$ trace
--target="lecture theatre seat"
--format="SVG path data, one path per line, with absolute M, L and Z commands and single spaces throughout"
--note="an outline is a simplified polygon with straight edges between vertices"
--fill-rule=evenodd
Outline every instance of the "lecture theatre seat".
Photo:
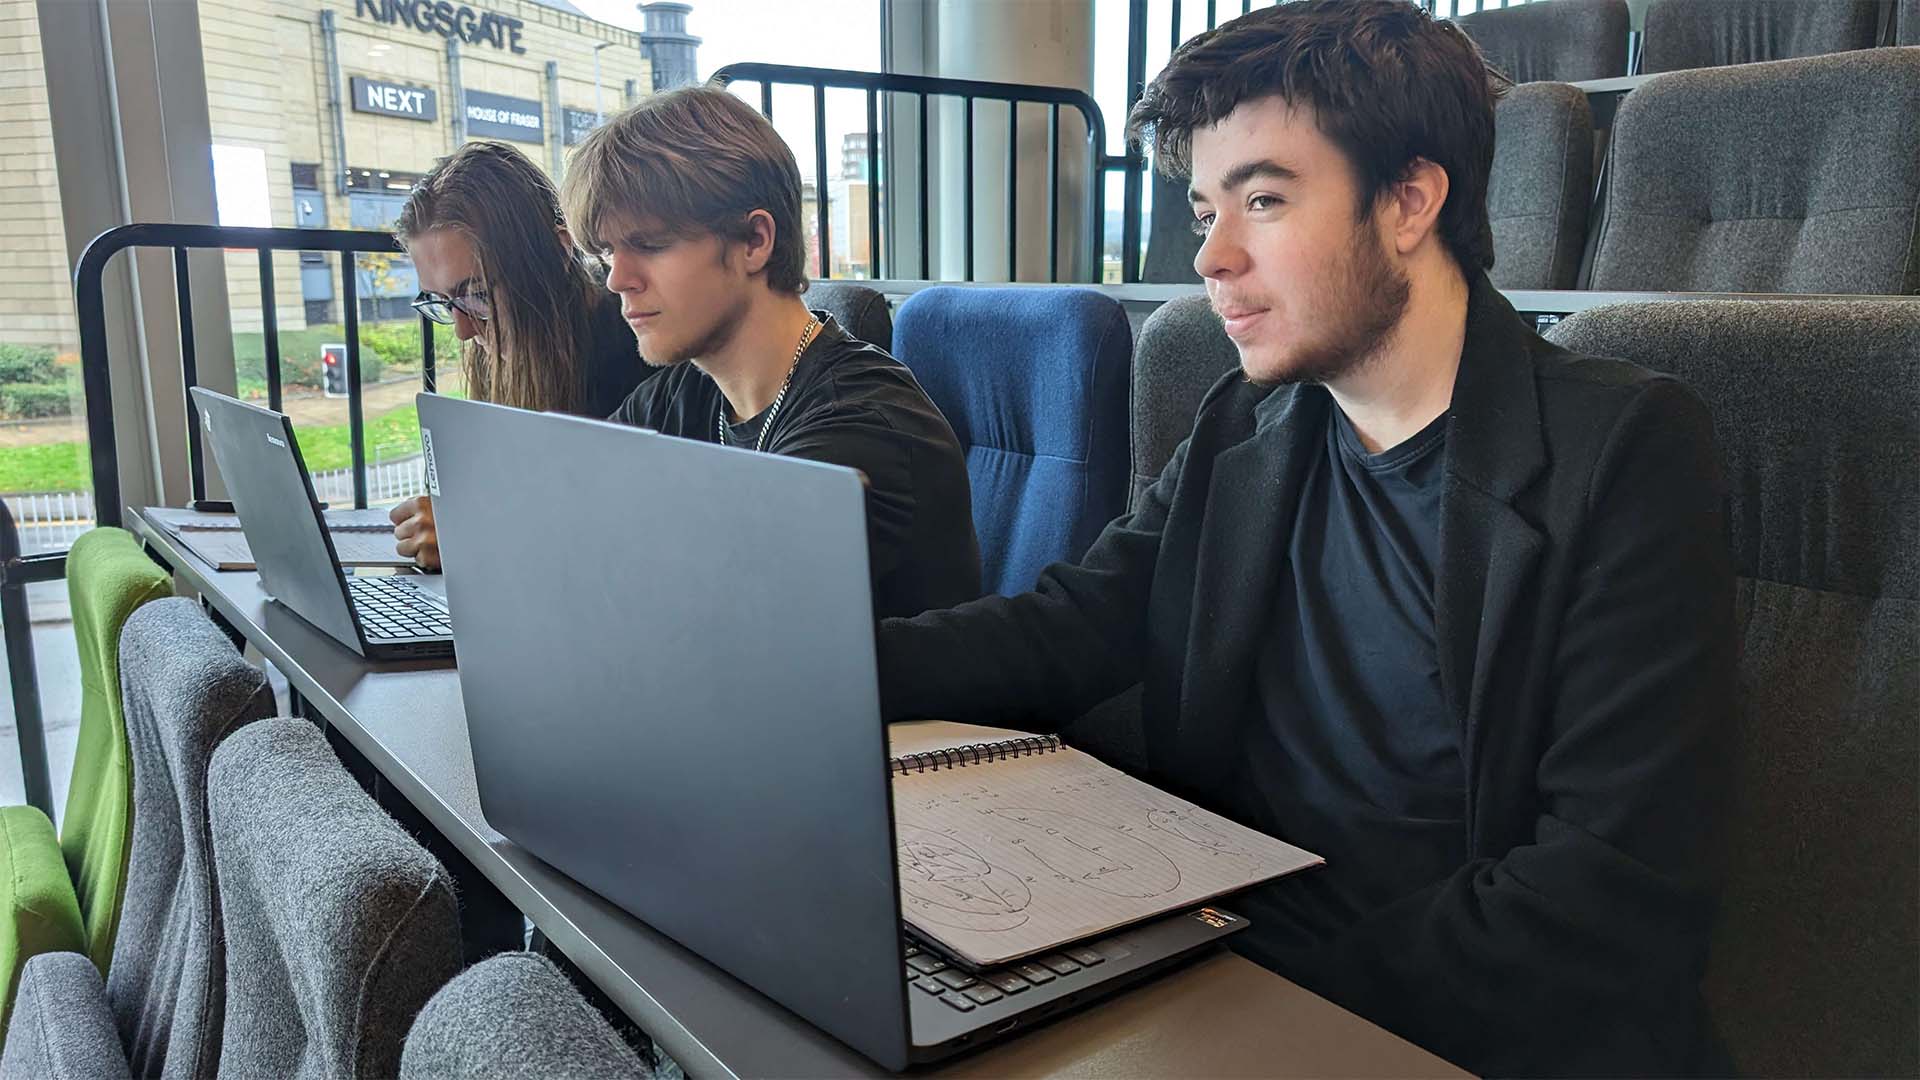
M 206 778 L 212 749 L 232 731 L 271 714 L 274 703 L 264 672 L 248 663 L 193 599 L 172 596 L 144 605 L 126 620 L 120 648 L 128 739 L 134 772 L 135 811 L 125 896 L 112 966 L 103 985 L 94 966 L 74 952 L 38 957 L 27 965 L 19 993 L 23 1022 L 37 1028 L 17 1046 L 10 1038 L 0 1080 L 17 1075 L 61 1076 L 57 1062 L 71 1056 L 118 1061 L 121 1075 L 194 1077 L 212 1074 L 218 1062 L 226 964 L 208 833 Z M 108 1018 L 103 1037 L 93 1017 Z M 52 1011 L 32 1003 L 64 1002 Z
M 551 961 L 533 952 L 506 952 L 482 961 L 453 979 L 425 1005 L 406 1038 L 399 1074 L 401 1080 L 639 1080 L 652 1072 Z
M 136 608 L 172 593 L 171 578 L 147 557 L 132 533 L 100 527 L 78 537 L 67 558 L 68 589 L 82 685 L 81 718 L 61 832 L 40 810 L 26 805 L 0 808 L 0 856 L 13 870 L 0 890 L 0 980 L 0 1035 L 29 961 L 40 953 L 71 951 L 83 953 L 100 973 L 108 970 L 121 913 L 132 828 L 132 770 L 122 709 L 119 660 L 121 627 Z
M 896 352 L 952 426 L 966 457 L 985 589 L 1009 596 L 1030 590 L 1047 564 L 1079 558 L 1103 528 L 1126 508 L 1128 467 L 1127 398 L 1133 334 L 1120 303 L 1092 289 L 1068 287 L 984 288 L 937 286 L 916 293 L 899 307 L 895 324 Z
M 1630 11 L 1625 0 L 1537 0 L 1518 6 L 1496 8 L 1458 16 L 1454 21 L 1478 45 L 1488 64 L 1518 84 L 1541 81 L 1573 82 L 1628 75 L 1628 49 L 1631 25 Z
M 1654 73 L 1803 57 L 1870 48 L 1883 43 L 1894 14 L 1889 0 L 1652 0 L 1645 13 L 1641 72 Z
M 846 282 L 818 281 L 810 284 L 802 299 L 812 309 L 829 311 L 844 330 L 856 338 L 890 352 L 892 348 L 892 322 L 891 309 L 885 296 L 869 287 Z
M 1496 259 L 1489 275 L 1496 288 L 1558 291 L 1575 287 L 1584 251 L 1593 192 L 1593 121 L 1586 94 L 1564 83 L 1542 82 L 1515 86 L 1496 108 L 1496 146 L 1486 199 Z
M 1190 435 L 1204 394 L 1225 374 L 1239 367 L 1238 352 L 1205 295 L 1178 297 L 1159 306 L 1147 318 L 1140 331 L 1134 352 L 1130 413 L 1132 475 L 1129 506 L 1137 506 L 1143 491 L 1158 479 L 1177 446 Z
M 1705 987 L 1716 1025 L 1741 1076 L 1920 1076 L 1920 868 L 1915 859 L 1915 809 L 1920 803 L 1920 667 L 1913 662 L 1920 626 L 1920 395 L 1920 301 L 1711 301 L 1622 305 L 1575 314 L 1548 333 L 1557 343 L 1584 353 L 1617 356 L 1682 377 L 1710 406 L 1727 471 L 1742 657 L 1725 887 Z
M 1594 290 L 1914 294 L 1920 285 L 1920 50 L 1888 48 L 1668 74 L 1650 80 L 1622 101 L 1613 130 L 1609 177 L 1588 286 Z
M 270 719 L 251 724 L 226 739 L 214 753 L 209 776 L 209 813 L 226 947 L 227 990 L 218 1074 L 225 1076 L 392 1078 L 398 1072 L 407 1029 L 426 1002 L 460 970 L 462 945 L 453 881 L 442 866 L 377 805 L 341 765 L 319 729 L 307 719 Z

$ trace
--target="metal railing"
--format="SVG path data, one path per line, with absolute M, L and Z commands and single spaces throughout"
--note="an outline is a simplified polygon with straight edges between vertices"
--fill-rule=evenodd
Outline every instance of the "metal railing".
M 105 270 L 115 255 L 132 248 L 172 249 L 184 392 L 198 383 L 188 252 L 192 250 L 253 250 L 257 252 L 268 407 L 282 409 L 282 360 L 272 258 L 275 252 L 325 251 L 339 253 L 348 389 L 351 495 L 356 509 L 368 505 L 368 489 L 356 254 L 403 252 L 390 233 L 366 231 L 240 228 L 198 225 L 134 224 L 109 230 L 94 239 L 82 255 L 74 276 L 93 493 L 93 518 L 98 525 L 118 526 L 122 521 L 103 283 Z M 13 505 L 0 499 L 0 632 L 4 638 L 27 802 L 53 817 L 26 586 L 35 582 L 59 580 L 65 576 L 67 550 L 24 553 Z M 196 407 L 186 395 L 186 433 L 193 500 L 203 501 L 207 492 Z M 432 323 L 421 317 L 422 384 L 429 391 L 435 387 Z M 404 486 L 406 465 L 395 463 L 399 470 L 386 486 Z
M 1090 280 L 1100 281 L 1104 240 L 1105 123 L 1097 104 L 1083 91 L 1057 87 L 744 62 L 724 67 L 713 76 L 718 83 L 751 82 L 760 84 L 760 111 L 771 120 L 774 88 L 778 84 L 812 89 L 819 278 L 831 278 L 831 240 L 825 121 L 827 89 L 863 90 L 866 106 L 867 222 L 870 278 L 902 277 L 892 260 L 882 261 L 879 150 L 881 135 L 879 100 L 882 94 L 911 95 L 916 102 L 920 151 L 917 173 L 919 278 L 932 278 L 929 159 L 927 139 L 930 98 L 950 98 L 963 102 L 964 178 L 963 194 L 964 280 L 975 280 L 975 101 L 1006 102 L 1008 121 L 1006 184 L 1006 258 L 1009 281 L 1016 278 L 1019 238 L 1017 207 L 1020 105 L 1047 105 L 1048 281 L 1059 281 L 1061 154 L 1060 116 L 1062 107 L 1079 111 L 1086 129 L 1089 193 L 1087 218 Z

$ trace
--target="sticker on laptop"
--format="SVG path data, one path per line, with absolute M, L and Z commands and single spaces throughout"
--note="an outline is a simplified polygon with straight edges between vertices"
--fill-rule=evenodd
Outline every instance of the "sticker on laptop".
M 1239 917 L 1206 906 L 1191 913 L 1191 917 L 1217 929 L 1223 929 L 1242 921 Z
M 422 444 L 425 481 L 429 495 L 437 498 L 441 495 L 433 449 L 430 430 L 422 426 L 420 430 Z

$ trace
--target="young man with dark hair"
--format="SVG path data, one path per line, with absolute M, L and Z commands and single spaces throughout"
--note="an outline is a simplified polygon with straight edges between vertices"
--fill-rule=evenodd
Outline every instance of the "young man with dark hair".
M 875 608 L 881 616 L 909 615 L 974 599 L 983 592 L 966 466 L 955 433 L 906 368 L 882 349 L 854 338 L 826 312 L 808 310 L 800 176 L 794 157 L 770 122 L 722 88 L 694 87 L 652 96 L 592 132 L 571 157 L 561 194 L 574 241 L 600 257 L 646 364 L 664 369 L 628 397 L 610 419 L 676 436 L 861 469 L 868 483 L 868 519 Z M 435 541 L 428 506 L 423 546 Z
M 1717 829 L 1734 696 L 1733 580 L 1713 426 L 1701 402 L 1678 382 L 1620 362 L 1573 355 L 1538 338 L 1485 277 L 1493 258 L 1485 202 L 1497 88 L 1471 41 L 1404 0 L 1300 0 L 1241 17 L 1184 45 L 1138 103 L 1130 127 L 1153 137 L 1160 167 L 1190 174 L 1194 220 L 1206 239 L 1194 262 L 1243 364 L 1203 399 L 1193 432 L 1131 515 L 1113 523 L 1080 563 L 1049 568 L 1034 592 L 883 623 L 880 651 L 887 715 L 1046 724 L 1072 717 L 1139 681 L 1148 775 L 1158 783 L 1327 857 L 1326 867 L 1241 897 L 1253 924 L 1238 946 L 1249 956 L 1470 1069 L 1489 1074 L 1670 1074 L 1720 1068 L 1698 994 L 1714 902 Z

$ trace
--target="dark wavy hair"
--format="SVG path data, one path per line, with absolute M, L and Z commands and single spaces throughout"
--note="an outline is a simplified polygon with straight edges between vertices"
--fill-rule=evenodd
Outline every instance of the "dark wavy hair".
M 1243 103 L 1273 96 L 1313 112 L 1317 128 L 1345 155 L 1359 178 L 1359 214 L 1364 218 L 1383 189 L 1404 178 L 1417 159 L 1429 160 L 1447 172 L 1450 188 L 1438 224 L 1444 243 L 1464 270 L 1491 268 L 1494 254 L 1486 201 L 1495 140 L 1493 106 L 1508 84 L 1486 64 L 1476 45 L 1453 23 L 1434 19 L 1409 0 L 1298 0 L 1244 15 L 1187 41 L 1146 89 L 1128 118 L 1128 138 L 1152 142 L 1157 169 L 1172 178 L 1190 175 L 1192 132 L 1219 123 Z

